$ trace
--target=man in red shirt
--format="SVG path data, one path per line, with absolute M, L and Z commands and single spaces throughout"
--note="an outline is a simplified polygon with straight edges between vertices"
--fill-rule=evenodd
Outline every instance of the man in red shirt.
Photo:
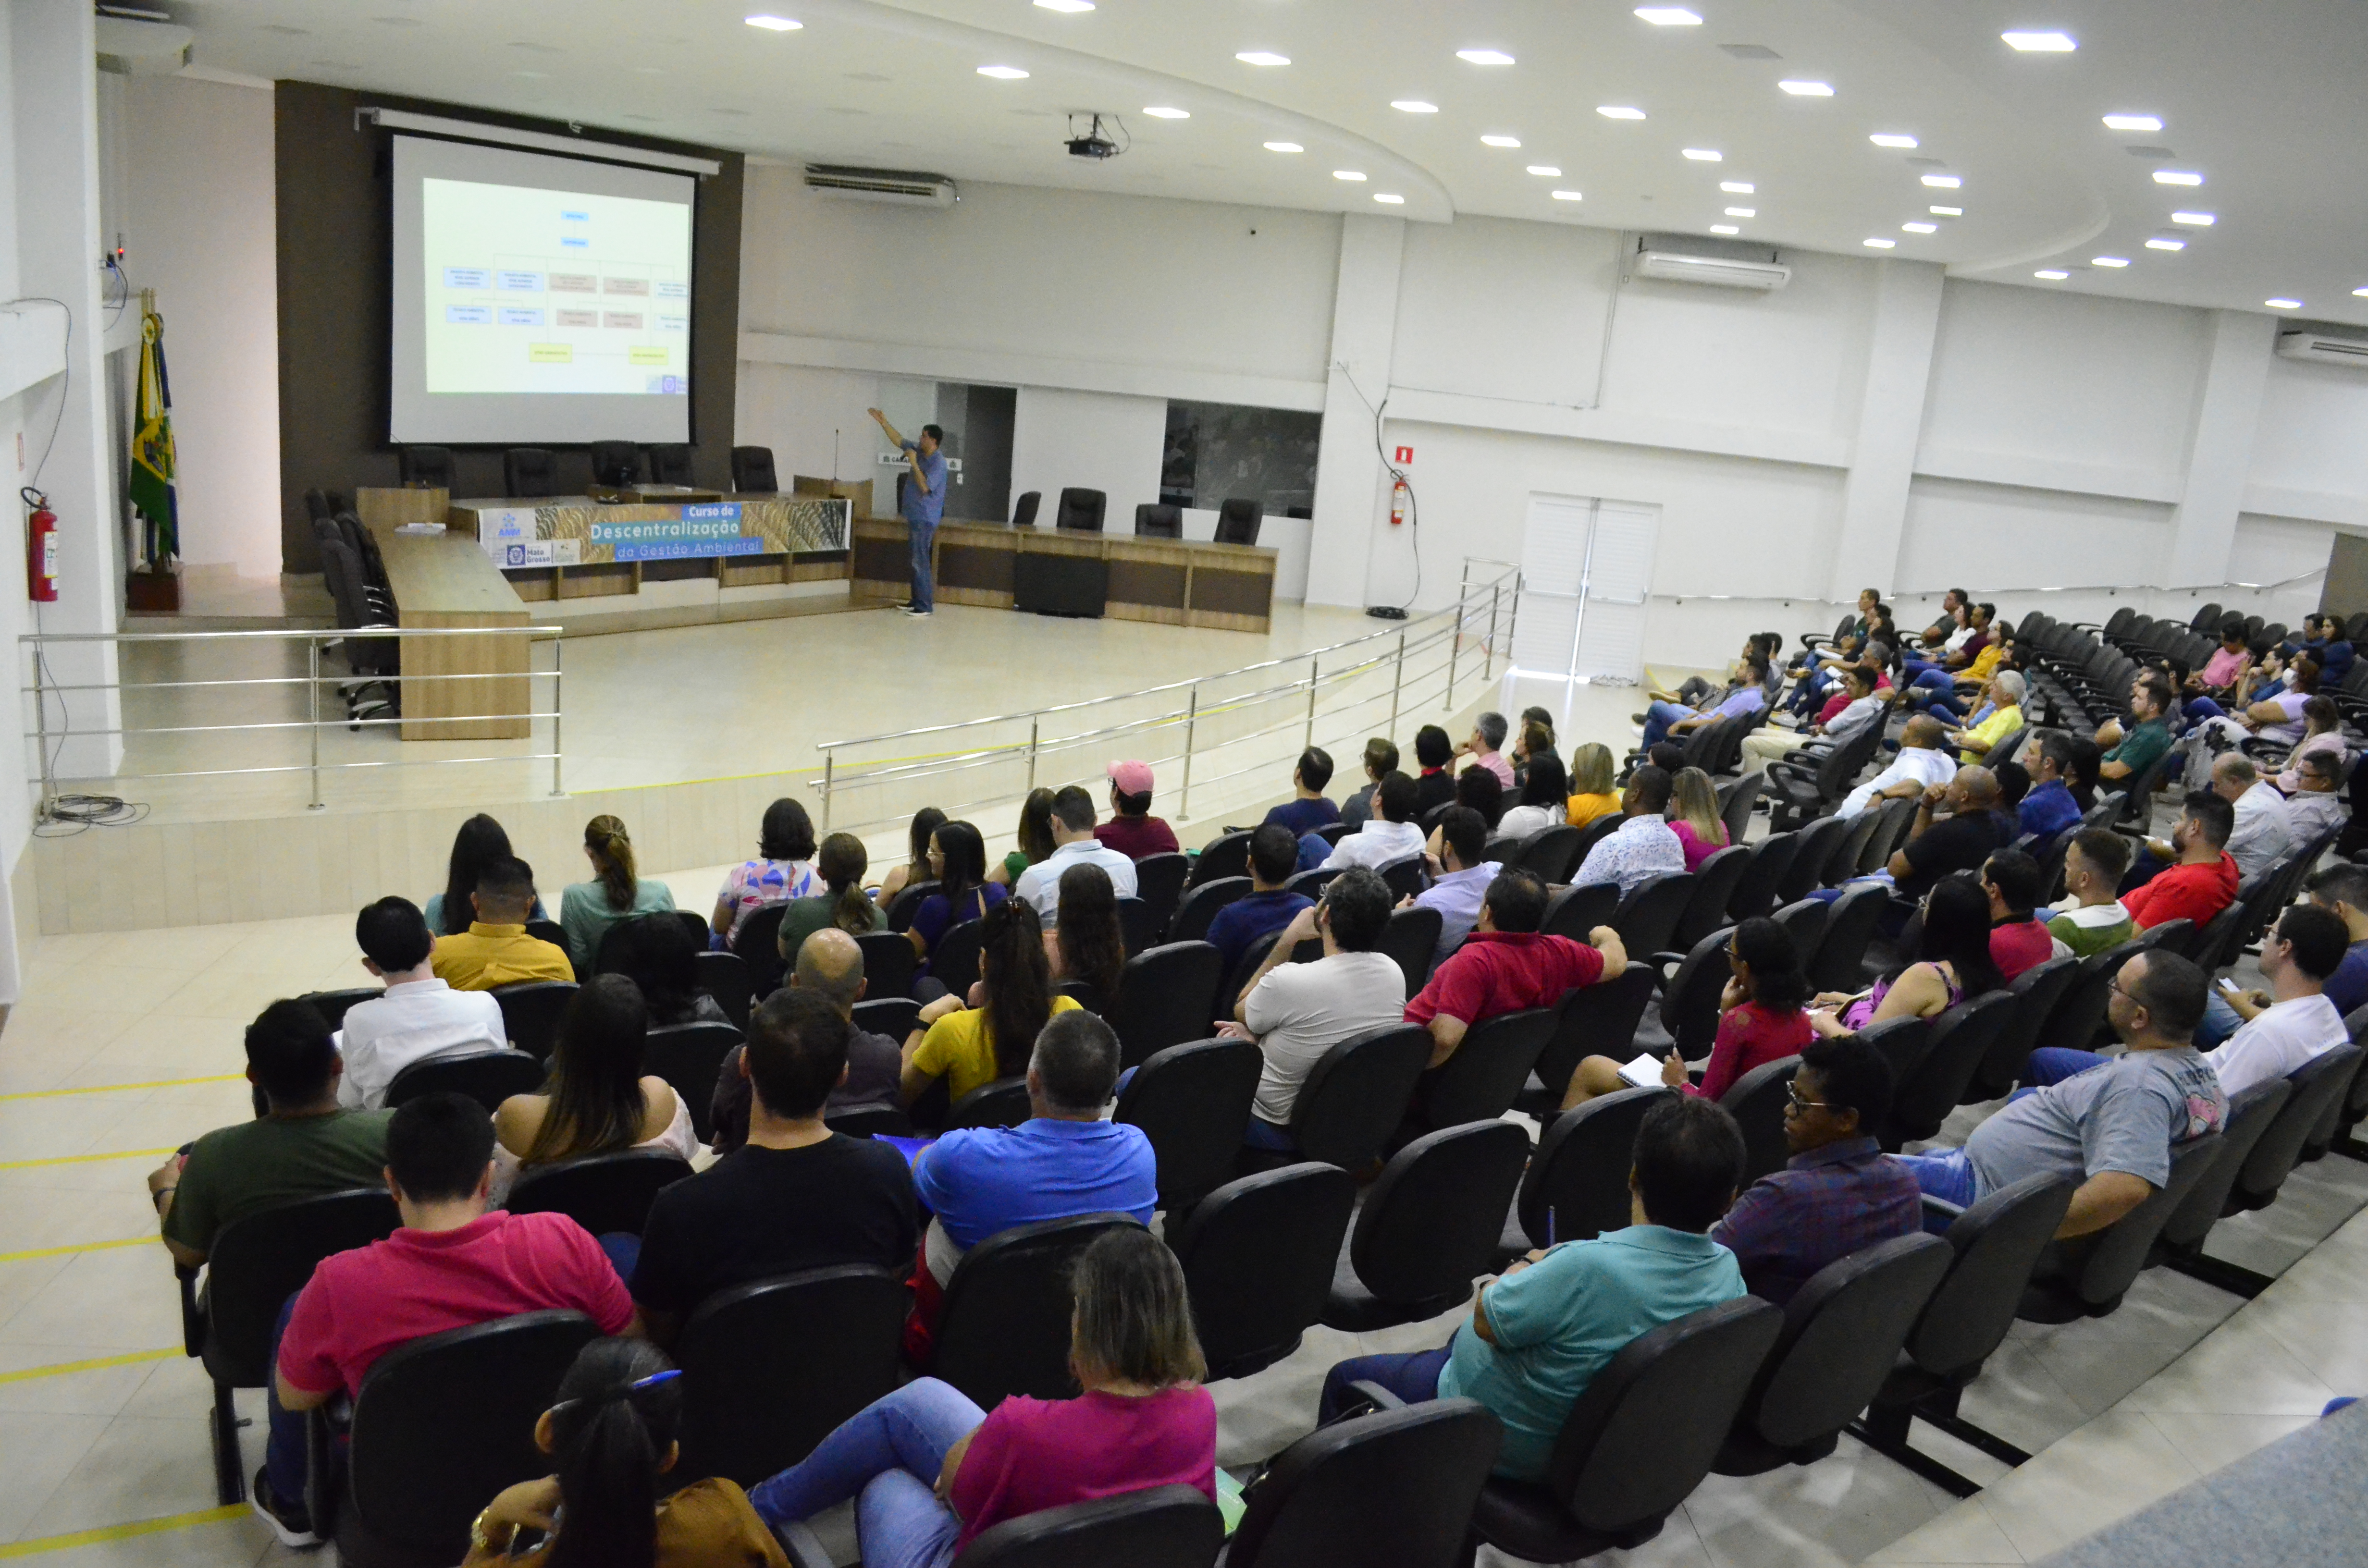
M 1154 775 L 1148 764 L 1129 759 L 1110 764 L 1106 770 L 1111 781 L 1111 819 L 1094 828 L 1094 837 L 1108 848 L 1138 860 L 1151 855 L 1178 852 L 1180 845 L 1166 821 L 1149 815 L 1154 789 Z
M 277 1336 L 267 1462 L 255 1479 L 254 1506 L 290 1548 L 318 1544 L 302 1500 L 306 1466 L 304 1414 L 342 1393 L 355 1395 L 377 1358 L 410 1340 L 525 1312 L 555 1309 L 583 1312 L 607 1335 L 643 1335 L 640 1314 L 601 1246 L 572 1219 L 557 1213 L 486 1212 L 493 1139 L 491 1120 L 475 1100 L 450 1093 L 421 1096 L 398 1108 L 388 1125 L 386 1178 L 403 1223 L 390 1237 L 322 1260 L 310 1280 L 283 1311 Z
M 1439 967 L 1420 992 L 1406 1005 L 1405 1020 L 1427 1028 L 1434 1042 L 1429 1067 L 1435 1071 L 1450 1059 L 1472 1026 L 1495 1016 L 1554 1004 L 1572 989 L 1617 979 L 1628 962 L 1620 937 L 1611 926 L 1595 927 L 1588 944 L 1541 933 L 1547 900 L 1545 883 L 1532 872 L 1517 869 L 1501 873 L 1489 883 L 1473 935 Z
M 2034 858 L 2020 850 L 2002 850 L 1993 853 L 1982 867 L 1978 879 L 1989 900 L 1992 926 L 1989 944 L 1991 956 L 2005 981 L 2009 982 L 2052 956 L 2055 937 L 2032 915 L 2040 896 L 2042 872 Z
M 2234 806 L 2208 789 L 2188 793 L 2182 816 L 2168 844 L 2178 859 L 2133 890 L 2125 884 L 2121 901 L 2139 931 L 2179 918 L 2191 919 L 2199 930 L 2237 897 L 2240 879 L 2235 862 L 2224 850 L 2234 826 Z

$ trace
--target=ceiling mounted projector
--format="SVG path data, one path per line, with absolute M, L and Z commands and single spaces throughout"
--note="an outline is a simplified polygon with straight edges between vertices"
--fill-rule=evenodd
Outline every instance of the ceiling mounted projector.
M 107 73 L 124 75 L 172 75 L 188 66 L 192 56 L 193 33 L 189 28 L 172 23 L 167 14 L 123 7 L 102 7 L 95 21 L 95 40 L 97 68 Z
M 1072 156 L 1099 161 L 1118 156 L 1126 149 L 1104 134 L 1102 129 L 1102 117 L 1096 113 L 1089 117 L 1090 123 L 1085 135 L 1076 135 L 1076 114 L 1070 116 L 1071 135 L 1065 142 L 1066 152 Z

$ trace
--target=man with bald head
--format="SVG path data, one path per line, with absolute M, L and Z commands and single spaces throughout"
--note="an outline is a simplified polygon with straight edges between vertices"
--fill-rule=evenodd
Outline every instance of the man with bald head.
M 1844 800 L 1835 814 L 1844 818 L 1851 818 L 1883 800 L 1918 798 L 1931 785 L 1946 783 L 1957 769 L 1956 758 L 1945 749 L 1946 726 L 1937 718 L 1921 713 L 1908 721 L 1902 733 L 1899 751 L 1894 761 L 1872 780 L 1859 786 Z
M 1929 786 L 1922 796 L 1907 841 L 1891 857 L 1886 868 L 1902 896 L 1919 902 L 1937 881 L 1957 871 L 1978 869 L 1993 852 L 2011 844 L 2017 831 L 2013 819 L 2000 809 L 2002 801 L 1997 777 L 1986 767 L 1969 766 L 1958 769 L 1948 783 Z
M 800 948 L 788 988 L 814 992 L 843 1017 L 851 1020 L 854 1005 L 864 997 L 867 987 L 861 950 L 852 936 L 835 926 L 811 933 Z M 846 1078 L 830 1093 L 823 1114 L 837 1117 L 860 1111 L 900 1109 L 902 1102 L 898 1085 L 901 1052 L 897 1042 L 856 1027 L 848 1034 Z M 736 1047 L 723 1059 L 712 1103 L 713 1135 L 710 1143 L 719 1156 L 739 1148 L 746 1137 L 750 1100 L 749 1078 L 740 1072 L 741 1049 Z

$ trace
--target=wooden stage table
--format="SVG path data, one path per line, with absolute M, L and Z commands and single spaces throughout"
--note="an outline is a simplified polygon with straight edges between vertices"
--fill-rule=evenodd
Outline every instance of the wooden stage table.
M 1020 553 L 1061 554 L 1099 559 L 1107 563 L 1108 589 L 1104 613 L 1110 618 L 1257 632 L 1269 631 L 1278 551 L 1272 548 L 950 520 L 938 526 L 933 550 L 937 599 L 949 603 L 1008 608 L 1013 607 L 1015 562 Z M 909 534 L 902 517 L 866 517 L 855 519 L 850 569 L 853 593 L 860 597 L 902 597 L 909 591 Z
M 377 540 L 395 603 L 397 624 L 404 629 L 518 628 L 533 624 L 527 607 L 477 540 L 473 527 L 430 535 L 397 533 L 399 524 L 449 522 L 450 495 L 443 490 L 362 488 L 356 492 L 357 516 Z M 531 730 L 530 642 L 523 634 L 410 639 L 402 645 L 402 665 L 405 677 L 457 675 L 514 678 L 404 679 L 400 735 L 404 741 L 528 738 Z

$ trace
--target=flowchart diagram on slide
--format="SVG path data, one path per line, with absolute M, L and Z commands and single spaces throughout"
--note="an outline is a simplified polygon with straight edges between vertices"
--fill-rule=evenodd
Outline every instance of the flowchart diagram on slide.
M 686 395 L 688 388 L 691 208 L 679 203 L 433 178 L 421 182 L 426 379 L 429 393 L 558 393 Z

